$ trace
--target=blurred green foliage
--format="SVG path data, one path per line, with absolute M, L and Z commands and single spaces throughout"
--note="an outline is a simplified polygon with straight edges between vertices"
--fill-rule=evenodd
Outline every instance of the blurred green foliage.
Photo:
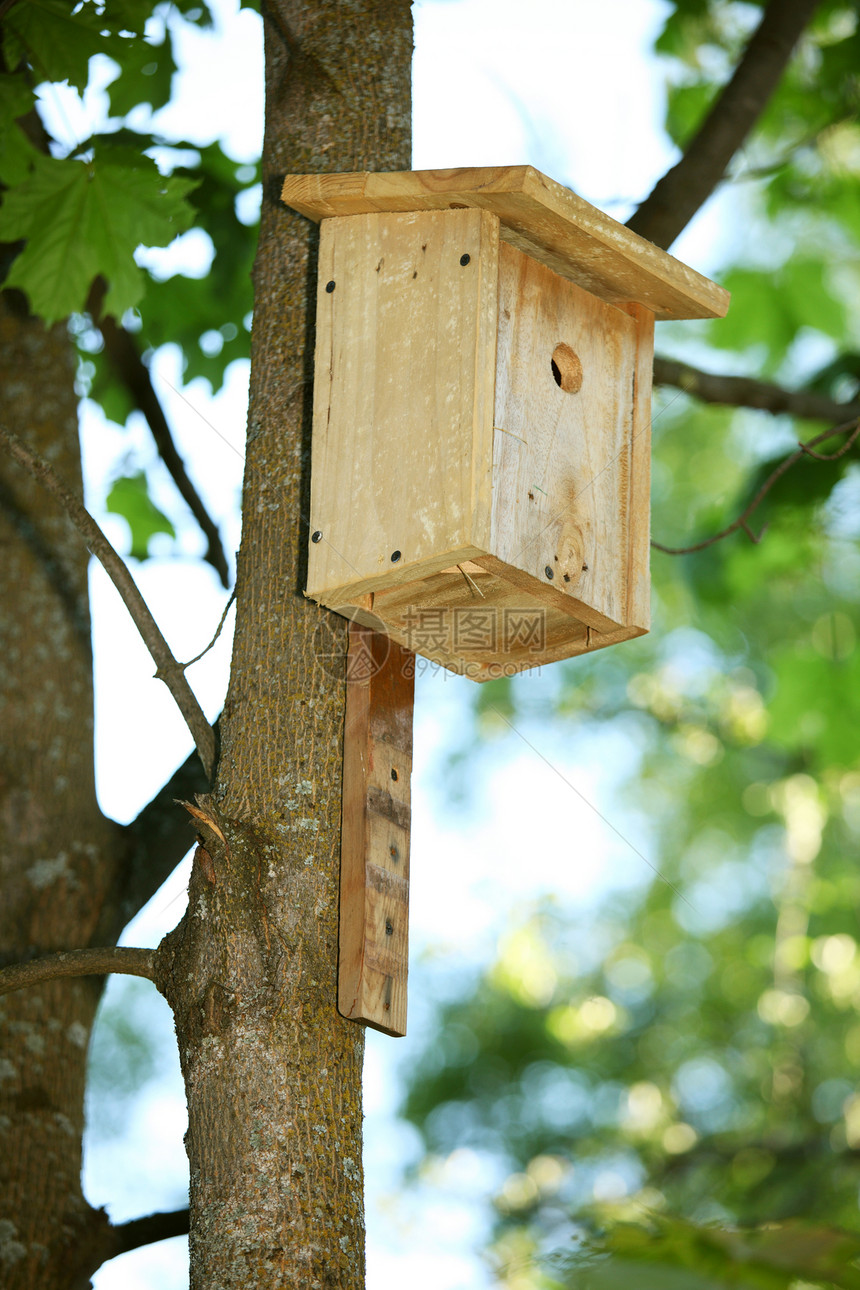
M 484 730 L 498 734 L 496 713 L 558 733 L 578 718 L 593 718 L 641 750 L 614 819 L 622 831 L 647 820 L 648 837 L 628 834 L 662 876 L 581 915 L 552 901 L 513 924 L 474 991 L 441 1006 L 432 1042 L 409 1074 L 403 1114 L 422 1131 L 428 1165 L 466 1149 L 495 1162 L 493 1267 L 498 1284 L 516 1290 L 558 1287 L 708 1290 L 724 1286 L 855 1286 L 860 1284 L 860 864 L 860 455 L 856 446 L 835 462 L 803 458 L 770 492 L 751 523 L 757 546 L 742 531 L 692 556 L 652 555 L 654 623 L 649 637 L 561 666 L 562 683 L 541 703 L 526 682 L 506 681 L 480 687 L 472 740 L 459 756 L 477 756 Z M 856 398 L 860 271 L 860 31 L 857 4 L 821 4 L 781 86 L 732 171 L 740 209 L 736 256 L 719 275 L 734 295 L 727 319 L 669 330 L 669 344 L 715 371 L 749 372 L 844 400 Z M 669 545 L 691 545 L 731 524 L 781 460 L 825 426 L 757 412 L 704 406 L 666 389 L 655 398 L 652 520 L 655 538 Z M 678 0 L 657 43 L 669 80 L 668 131 L 680 145 L 691 137 L 761 15 L 759 7 L 712 0 Z

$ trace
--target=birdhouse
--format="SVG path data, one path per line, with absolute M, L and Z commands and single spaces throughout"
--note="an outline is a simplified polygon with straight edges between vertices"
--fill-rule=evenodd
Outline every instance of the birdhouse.
M 727 293 L 530 167 L 286 177 L 284 202 L 320 223 L 307 595 L 351 619 L 344 739 L 338 1005 L 341 1015 L 396 1036 L 406 1033 L 413 653 L 481 681 L 637 637 L 649 627 L 650 402 L 654 319 L 722 316 L 728 305 Z
M 439 171 L 287 176 L 283 201 L 320 224 L 307 596 L 454 670 L 479 681 L 579 654 L 643 634 L 649 627 L 649 444 L 654 319 L 721 317 L 729 304 L 726 291 L 630 231 L 530 166 Z

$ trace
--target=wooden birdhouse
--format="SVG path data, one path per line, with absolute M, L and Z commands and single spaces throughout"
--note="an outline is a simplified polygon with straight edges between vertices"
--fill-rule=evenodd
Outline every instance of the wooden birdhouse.
M 653 320 L 721 316 L 728 306 L 727 293 L 530 167 L 400 173 L 287 176 L 282 192 L 285 203 L 320 223 L 307 595 L 351 619 L 344 741 L 338 1004 L 341 1015 L 396 1035 L 405 1034 L 414 652 L 481 681 L 640 636 L 649 626 L 649 473 Z
M 307 596 L 455 671 L 482 681 L 642 635 L 649 628 L 649 471 L 651 377 L 654 319 L 721 317 L 728 305 L 728 293 L 529 166 L 441 171 L 287 176 L 283 201 L 321 224 L 319 260 Z

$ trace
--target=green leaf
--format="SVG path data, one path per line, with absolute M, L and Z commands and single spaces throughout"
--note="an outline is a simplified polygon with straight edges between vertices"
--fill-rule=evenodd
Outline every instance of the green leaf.
M 721 348 L 742 350 L 755 345 L 765 345 L 771 354 L 771 369 L 779 363 L 801 329 L 810 328 L 832 337 L 843 338 L 846 324 L 846 312 L 843 303 L 830 288 L 827 262 L 810 258 L 792 257 L 784 265 L 772 271 L 743 268 L 733 269 L 724 276 L 724 285 L 732 292 L 732 306 L 726 318 L 710 328 L 710 342 Z
M 173 76 L 176 70 L 171 34 L 168 27 L 164 40 L 159 44 L 154 44 L 139 36 L 124 40 L 121 55 L 117 58 L 118 76 L 107 88 L 113 115 L 124 116 L 141 103 L 148 103 L 154 111 L 165 105 L 170 99 Z
M 31 177 L 7 194 L 0 215 L 0 240 L 26 239 L 26 247 L 13 263 L 6 284 L 25 290 L 34 311 L 50 323 L 84 308 L 92 281 L 101 274 L 109 284 L 103 310 L 118 316 L 137 303 L 144 291 L 144 276 L 132 257 L 139 244 L 164 246 L 193 223 L 193 211 L 186 198 L 194 186 L 194 180 L 161 176 L 153 162 L 143 168 L 118 165 L 102 160 L 88 163 L 74 160 L 41 159 Z
M 666 128 L 673 142 L 682 147 L 689 141 L 695 131 L 701 123 L 715 96 L 715 88 L 707 82 L 699 83 L 670 88 L 667 110 Z
M 0 76 L 0 121 L 5 126 L 24 115 L 33 108 L 35 101 L 35 95 L 22 75 L 13 75 L 5 74 Z
M 700 1225 L 671 1215 L 660 1215 L 647 1224 L 621 1223 L 611 1229 L 604 1246 L 635 1268 L 638 1262 L 673 1265 L 713 1279 L 715 1285 L 785 1288 L 798 1279 L 826 1282 L 850 1290 L 860 1287 L 860 1270 L 851 1265 L 860 1257 L 860 1236 L 834 1228 L 791 1222 L 750 1229 Z M 698 1284 L 698 1277 L 690 1280 L 691 1287 Z
M 109 512 L 122 516 L 128 523 L 131 536 L 130 556 L 139 559 L 145 559 L 149 552 L 149 541 L 155 534 L 163 533 L 175 538 L 175 529 L 171 522 L 154 504 L 149 496 L 146 475 L 141 471 L 131 476 L 121 477 L 114 482 L 107 497 L 106 508 Z
M 854 643 L 848 656 L 831 658 L 822 653 L 828 639 L 822 629 L 812 647 L 801 643 L 792 643 L 773 651 L 771 662 L 774 675 L 775 693 L 769 705 L 770 719 L 769 738 L 792 751 L 801 751 L 817 744 L 826 746 L 829 764 L 849 768 L 857 761 L 857 730 L 860 725 L 860 648 Z
M 25 178 L 34 164 L 38 153 L 16 122 L 34 108 L 35 95 L 21 75 L 0 75 L 0 181 L 9 186 L 19 183 Z
M 142 37 L 148 20 L 152 17 L 155 6 L 155 0 L 109 0 L 102 16 L 104 26 L 117 33 L 126 31 Z
M 75 12 L 68 0 L 29 0 L 14 5 L 4 17 L 3 52 L 7 66 L 15 69 L 24 58 L 33 69 L 38 80 L 57 82 L 67 81 L 81 93 L 87 87 L 89 58 L 98 52 L 111 53 L 110 43 L 102 34 L 105 24 L 91 4 L 84 4 Z

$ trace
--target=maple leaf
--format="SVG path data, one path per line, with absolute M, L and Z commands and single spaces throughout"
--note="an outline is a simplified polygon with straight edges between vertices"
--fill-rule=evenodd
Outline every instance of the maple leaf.
M 145 284 L 144 272 L 134 263 L 134 252 L 139 245 L 164 246 L 193 223 L 194 211 L 186 199 L 196 180 L 162 176 L 153 163 L 129 165 L 103 160 L 40 159 L 29 178 L 7 193 L 0 214 L 0 241 L 13 242 L 24 238 L 26 245 L 13 262 L 5 284 L 26 292 L 33 310 L 50 323 L 84 309 L 92 281 L 101 274 L 109 284 L 103 312 L 119 317 L 142 297 Z

